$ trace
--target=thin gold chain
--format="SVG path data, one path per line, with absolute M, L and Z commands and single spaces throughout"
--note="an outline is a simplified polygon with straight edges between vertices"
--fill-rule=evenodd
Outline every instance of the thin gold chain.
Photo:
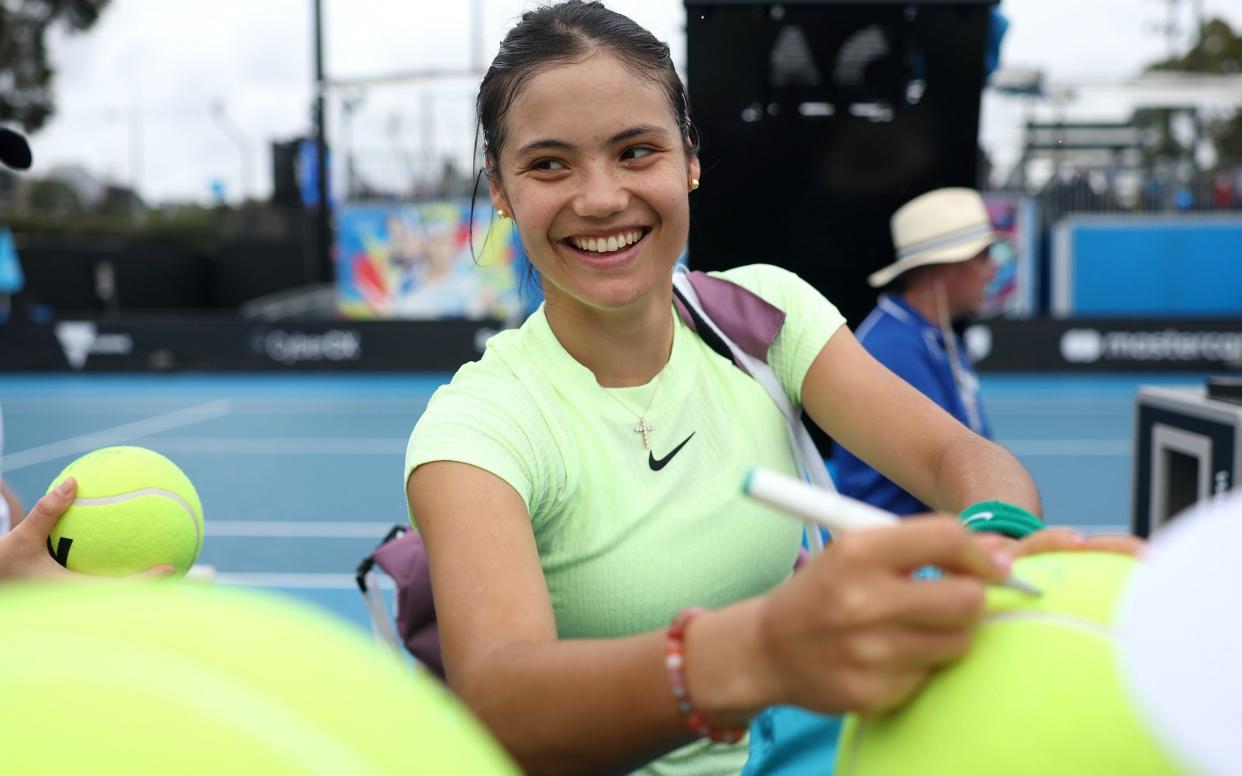
M 641 415 L 636 413 L 609 390 L 605 388 L 604 392 L 625 409 L 636 416 L 638 423 L 632 430 L 642 435 L 642 442 L 644 450 L 651 450 L 650 435 L 655 428 L 646 418 L 646 414 L 650 410 L 665 370 L 663 368 L 657 377 L 646 407 Z
M 651 407 L 663 376 L 667 368 L 661 370 L 656 380 L 646 406 L 641 414 L 637 413 L 612 393 L 610 389 L 604 387 L 604 392 L 621 406 L 640 420 L 644 420 Z
M 601 386 L 606 394 L 627 411 L 637 417 L 638 423 L 633 431 L 642 435 L 642 442 L 644 449 L 651 450 L 649 434 L 655 429 L 647 420 L 647 414 L 650 410 L 665 372 L 671 362 L 672 354 L 672 345 L 670 341 L 668 359 L 657 376 L 646 406 L 641 414 L 635 412 L 618 397 L 607 388 Z M 669 335 L 675 334 L 675 324 L 673 330 Z

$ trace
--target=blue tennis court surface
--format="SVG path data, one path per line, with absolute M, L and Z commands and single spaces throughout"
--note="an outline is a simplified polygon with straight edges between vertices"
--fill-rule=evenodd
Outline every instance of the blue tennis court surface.
M 392 525 L 406 521 L 402 474 L 407 436 L 436 387 L 448 379 L 447 375 L 193 375 L 80 375 L 0 376 L 0 398 L 5 424 L 5 475 L 28 506 L 73 457 L 106 445 L 141 444 L 176 460 L 195 483 L 204 504 L 207 532 L 200 563 L 215 566 L 219 583 L 259 587 L 295 596 L 327 608 L 361 627 L 369 621 L 352 576 L 355 567 Z M 1021 459 L 1039 483 L 1049 523 L 1078 526 L 1087 531 L 1126 530 L 1129 524 L 1134 397 L 1139 385 L 1202 385 L 1202 374 L 1101 376 L 984 376 L 983 395 L 997 438 Z

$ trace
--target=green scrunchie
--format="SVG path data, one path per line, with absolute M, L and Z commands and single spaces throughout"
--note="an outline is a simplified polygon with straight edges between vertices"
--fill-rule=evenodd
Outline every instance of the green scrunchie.
M 960 513 L 959 517 L 965 526 L 975 532 L 986 532 L 999 533 L 1015 539 L 1021 539 L 1032 533 L 1044 529 L 1044 524 L 1040 518 L 1019 506 L 1000 501 L 982 501 L 968 507 Z

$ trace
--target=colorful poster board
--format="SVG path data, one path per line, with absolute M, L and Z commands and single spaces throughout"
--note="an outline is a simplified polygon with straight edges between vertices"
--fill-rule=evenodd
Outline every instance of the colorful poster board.
M 1039 227 L 1035 200 L 1027 197 L 996 194 L 985 194 L 985 203 L 994 228 L 1004 241 L 993 245 L 992 256 L 997 266 L 997 273 L 988 289 L 983 311 L 984 317 L 1028 318 L 1033 316 L 1037 307 L 1036 240 Z
M 336 228 L 338 306 L 347 317 L 362 319 L 511 319 L 521 311 L 519 288 L 521 268 L 520 251 L 511 221 L 494 218 L 491 207 L 476 207 L 472 222 L 469 201 L 442 201 L 407 204 L 346 204 L 338 209 Z

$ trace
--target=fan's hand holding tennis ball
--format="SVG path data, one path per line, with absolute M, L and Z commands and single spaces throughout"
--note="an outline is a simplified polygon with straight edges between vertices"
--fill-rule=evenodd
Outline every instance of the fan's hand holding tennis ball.
M 26 518 L 17 525 L 10 533 L 0 536 L 0 582 L 22 580 L 83 580 L 92 577 L 69 570 L 57 563 L 48 551 L 49 536 L 60 517 L 72 505 L 77 489 L 77 481 L 70 477 L 64 479 L 37 502 Z M 175 572 L 171 565 L 161 564 L 142 572 L 139 576 L 150 577 L 166 576 Z
M 1146 544 L 1143 540 L 1131 535 L 1121 534 L 1103 534 L 1087 537 L 1071 529 L 1059 528 L 1045 528 L 1020 539 L 1013 539 L 997 533 L 978 534 L 979 541 L 990 549 L 1004 551 L 1016 558 L 1042 554 L 1064 552 L 1103 552 L 1137 557 L 1141 555 Z
M 62 514 L 72 504 L 76 490 L 76 481 L 71 477 L 63 480 L 36 503 L 26 518 L 16 525 L 10 533 L 0 536 L 0 581 L 23 579 L 70 579 L 81 576 L 64 568 L 53 559 L 47 549 L 48 536 Z
M 100 576 L 126 576 L 162 567 L 171 567 L 175 575 L 182 576 L 193 566 L 203 543 L 202 505 L 192 483 L 172 461 L 153 451 L 138 447 L 121 446 L 98 449 L 74 461 L 54 480 L 47 494 L 55 494 L 67 479 L 76 480 L 76 498 L 47 534 L 47 550 L 55 561 L 71 571 Z

